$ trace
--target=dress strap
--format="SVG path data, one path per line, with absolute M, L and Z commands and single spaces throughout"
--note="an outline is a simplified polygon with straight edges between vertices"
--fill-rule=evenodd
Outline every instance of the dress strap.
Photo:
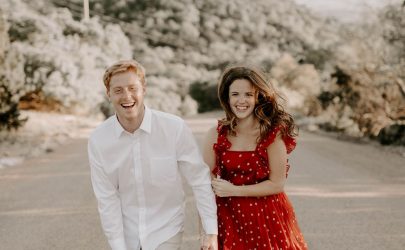
M 278 133 L 279 131 L 280 133 L 281 127 L 279 126 L 277 127 L 276 127 L 269 132 L 268 136 L 257 145 L 257 149 L 259 152 L 267 149 L 268 146 L 273 143 Z M 296 139 L 287 135 L 288 136 L 283 136 L 282 138 L 285 144 L 287 152 L 287 154 L 289 154 L 295 149 L 296 145 Z

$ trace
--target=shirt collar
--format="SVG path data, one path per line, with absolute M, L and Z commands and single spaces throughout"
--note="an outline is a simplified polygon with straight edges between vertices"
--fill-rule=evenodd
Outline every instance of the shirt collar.
M 144 115 L 143 120 L 140 126 L 140 129 L 150 134 L 151 132 L 152 115 L 152 111 L 145 105 L 145 111 Z
M 152 111 L 145 105 L 144 117 L 140 126 L 139 129 L 145 131 L 145 132 L 150 133 L 151 131 Z M 115 113 L 113 120 L 114 132 L 116 136 L 116 137 L 120 137 L 121 135 L 125 130 L 119 122 L 117 115 Z

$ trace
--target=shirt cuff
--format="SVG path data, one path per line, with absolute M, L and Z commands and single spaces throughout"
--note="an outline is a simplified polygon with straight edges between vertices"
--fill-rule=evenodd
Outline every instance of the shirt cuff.
M 124 237 L 118 237 L 120 238 L 110 239 L 108 241 L 110 246 L 112 250 L 126 250 L 126 245 Z
M 206 219 L 206 220 L 202 222 L 204 229 L 206 234 L 213 234 L 218 235 L 218 229 L 217 220 L 215 219 Z

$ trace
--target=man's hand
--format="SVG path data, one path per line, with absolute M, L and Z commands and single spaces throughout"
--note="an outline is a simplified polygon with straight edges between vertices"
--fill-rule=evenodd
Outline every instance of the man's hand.
M 218 250 L 218 248 L 217 235 L 213 234 L 206 234 L 208 235 L 204 235 L 201 242 L 201 249 L 204 250 Z

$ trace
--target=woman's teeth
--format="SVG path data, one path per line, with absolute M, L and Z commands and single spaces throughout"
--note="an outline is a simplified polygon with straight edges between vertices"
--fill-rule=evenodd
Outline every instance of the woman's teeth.
M 241 110 L 243 111 L 248 109 L 248 107 L 246 106 L 236 106 L 236 109 Z

